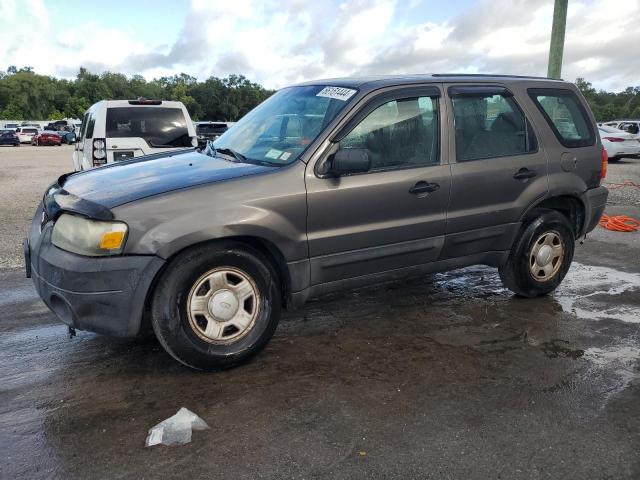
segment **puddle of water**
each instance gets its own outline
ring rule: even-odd
[[[624,343],[612,345],[606,348],[600,348],[594,347],[586,349],[583,356],[593,364],[592,373],[598,374],[602,376],[608,385],[606,393],[608,397],[617,393],[623,390],[634,380],[640,376],[640,371],[635,367],[640,358],[640,348],[635,344]]]
[[[614,297],[629,291],[640,289],[640,275],[621,271],[605,267],[590,266],[574,262],[568,274],[554,294],[554,298],[566,312],[574,314],[581,318],[596,320],[603,319],[612,319],[630,323],[640,323],[640,308],[636,305],[632,305],[621,303],[619,298]],[[604,301],[595,297],[601,295],[609,297]]]

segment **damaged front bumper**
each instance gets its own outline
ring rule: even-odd
[[[92,331],[102,334],[125,337],[135,336],[139,331],[148,292],[155,276],[165,262],[162,258],[150,255],[99,257],[87,257],[71,253],[58,248],[50,242],[54,222],[49,220],[42,224],[43,210],[42,204],[35,215],[29,234],[24,246],[27,276],[31,276],[40,297],[62,322],[73,328]]]

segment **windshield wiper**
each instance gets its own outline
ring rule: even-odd
[[[227,157],[232,157],[236,162],[260,165],[263,166],[278,167],[282,165],[277,164],[267,161],[249,158],[238,152],[232,149],[228,148],[215,148],[212,143],[213,142],[208,142],[207,147],[202,151],[207,155],[215,157],[219,154],[223,154]]]
[[[244,163],[249,163],[246,157],[240,153],[232,149],[228,148],[216,148],[212,146],[214,153],[220,153],[224,155],[232,156],[234,158],[238,161]]]

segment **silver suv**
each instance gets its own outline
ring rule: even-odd
[[[590,109],[574,85],[561,81],[514,76],[426,75],[339,79],[310,82],[282,89],[256,108],[203,151],[171,152],[139,158],[85,172],[64,175],[46,191],[25,244],[26,267],[46,305],[69,327],[120,336],[135,336],[148,317],[161,344],[176,360],[196,369],[224,368],[240,363],[260,350],[274,333],[282,308],[300,306],[310,297],[400,277],[481,264],[497,267],[504,284],[519,296],[533,297],[549,293],[559,285],[571,265],[575,240],[595,227],[605,207],[608,192],[600,183],[606,171],[606,159]]]

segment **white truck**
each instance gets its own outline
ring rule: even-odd
[[[107,164],[163,151],[197,147],[197,139],[196,132],[187,109],[182,102],[172,101],[150,100],[141,98],[136,100],[113,100],[101,101],[91,106],[84,115],[80,132],[73,153],[73,163],[76,171],[89,169]]]

